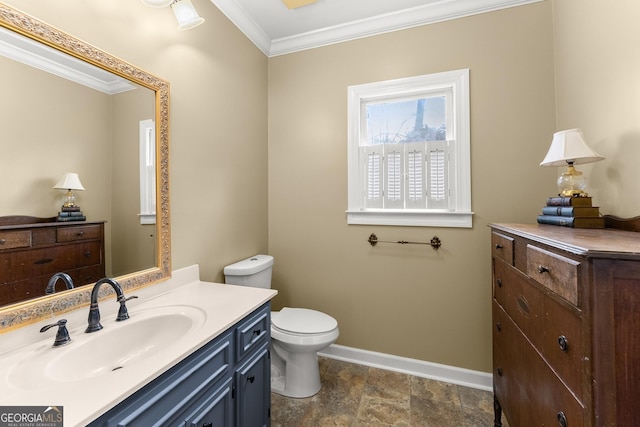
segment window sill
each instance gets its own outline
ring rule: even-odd
[[[357,211],[346,211],[347,215],[347,223],[357,225],[378,225],[401,226],[444,227],[472,228],[472,222],[473,212],[436,211],[408,210],[359,210]]]

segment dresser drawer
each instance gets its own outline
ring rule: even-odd
[[[507,314],[494,301],[493,308],[494,329],[493,334],[494,340],[493,353],[495,393],[503,407],[516,409],[506,413],[510,426],[558,426],[560,418],[566,419],[566,426],[584,426],[584,407],[565,386],[513,323]]]
[[[578,274],[580,262],[574,260],[537,247],[532,245],[527,245],[527,275],[566,300],[575,306],[579,306],[578,283]]]
[[[84,226],[61,227],[57,229],[57,242],[71,242],[81,240],[98,239],[102,237],[101,229],[101,225],[88,225]]]
[[[591,362],[584,360],[584,353],[581,322],[581,318],[577,315],[551,298],[547,298],[544,303],[545,309],[544,327],[545,335],[544,341],[539,347],[544,357],[565,383],[582,402],[583,399],[583,370],[589,368],[584,365]]]
[[[528,278],[514,268],[498,260],[494,260],[494,298],[503,308],[516,324],[530,339],[536,345],[541,345],[544,341],[544,295],[537,289],[528,283]]]
[[[492,255],[497,258],[501,259],[511,265],[515,264],[514,263],[514,238],[495,232],[491,232],[491,241]]]
[[[0,250],[30,247],[31,245],[31,232],[28,230],[20,230],[16,231],[0,231]]]

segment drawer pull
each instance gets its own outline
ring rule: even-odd
[[[87,258],[91,257],[91,251],[86,251],[84,255],[85,255],[86,259]]]
[[[498,322],[496,324],[496,329],[499,331],[501,331],[501,324],[502,323]]]
[[[497,372],[499,376],[502,376],[503,375],[503,371],[502,368],[498,367],[500,368],[497,368]]]
[[[565,414],[563,413],[565,412],[560,411],[557,415],[557,419],[560,426],[565,427],[569,426],[568,425],[568,422]]]
[[[502,286],[502,281],[501,279],[497,279],[497,281],[496,282],[498,287],[501,288]]]
[[[6,239],[0,239],[0,244],[2,244],[6,243]]]
[[[79,237],[82,237],[84,235],[84,231],[80,231],[75,234]]]
[[[520,309],[526,314],[530,314],[530,310],[529,306],[527,302],[523,296],[518,296],[517,298],[517,302]]]
[[[258,337],[261,333],[261,329],[255,329],[254,331],[253,329],[253,334],[256,335],[258,335]]]
[[[502,249],[503,247],[503,245],[499,244],[495,244],[495,248],[498,249]]]
[[[538,267],[538,272],[542,274],[543,273],[549,272],[549,269],[548,268],[541,265],[539,266]]]
[[[206,423],[201,427],[213,427],[213,423]]]
[[[53,259],[42,259],[34,262],[34,264],[38,265],[47,264],[53,262]]]
[[[569,345],[566,336],[562,335],[558,337],[558,342],[560,349],[564,352],[568,350]]]
[[[251,383],[254,383],[255,379],[255,376],[252,375],[252,376],[247,377],[247,381]]]

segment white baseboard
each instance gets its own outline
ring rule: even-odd
[[[429,362],[349,347],[333,344],[317,354],[324,357],[402,373],[417,376],[487,391],[492,391],[493,378],[491,373],[482,372],[451,366]]]

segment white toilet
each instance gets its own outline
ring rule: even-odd
[[[271,348],[271,390],[284,396],[297,398],[310,397],[321,389],[317,352],[327,347],[336,341],[339,335],[337,321],[332,317],[324,313],[309,309],[284,307],[280,312],[271,312]],[[224,267],[225,282],[229,284],[265,288],[271,288],[272,267],[274,262],[272,255],[258,255]]]

